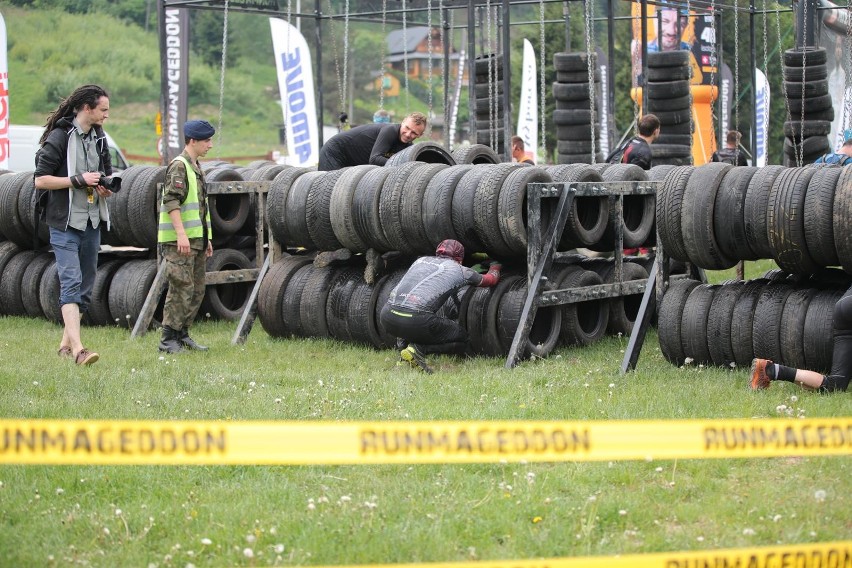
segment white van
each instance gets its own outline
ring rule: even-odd
[[[8,169],[15,172],[30,171],[35,170],[35,155],[40,146],[39,141],[43,131],[43,127],[34,125],[9,125],[9,158]],[[112,167],[115,172],[126,169],[129,165],[123,153],[109,134],[105,132],[111,155]]]

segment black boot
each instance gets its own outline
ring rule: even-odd
[[[192,350],[201,351],[208,351],[209,347],[197,343],[188,335],[188,328],[182,328],[179,333],[179,340],[182,346]]]
[[[159,351],[173,354],[183,351],[183,347],[179,338],[179,334],[176,330],[164,325],[162,329],[162,336],[158,347]]]

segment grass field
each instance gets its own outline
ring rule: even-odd
[[[0,466],[0,566],[257,566],[514,559],[711,549],[844,540],[852,533],[852,458],[828,457],[539,464],[359,466]],[[648,336],[635,373],[617,374],[627,339],[612,337],[590,348],[558,350],[549,359],[524,362],[512,371],[503,370],[503,360],[434,358],[438,371],[430,377],[395,365],[395,354],[321,340],[271,340],[257,324],[244,347],[229,344],[235,325],[207,322],[195,326],[194,337],[211,345],[211,352],[159,357],[156,332],[132,341],[126,329],[84,328],[84,343],[101,354],[99,363],[83,370],[55,356],[62,329],[45,321],[0,318],[0,417],[15,418],[170,420],[590,420],[849,416],[849,395],[823,396],[784,383],[755,394],[746,388],[746,371],[695,367],[675,368],[662,359],[653,330]]]

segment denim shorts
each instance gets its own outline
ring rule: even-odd
[[[57,270],[60,283],[60,307],[66,304],[77,304],[82,312],[86,311],[91,300],[94,283],[97,269],[98,253],[100,246],[100,230],[90,225],[83,231],[69,227],[64,231],[50,227],[50,241],[56,260]]]

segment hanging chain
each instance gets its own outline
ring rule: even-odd
[[[346,105],[348,85],[348,76],[349,42],[349,13],[350,11],[349,0],[346,0],[345,4],[343,50],[343,78],[342,83],[343,89],[341,95],[341,111],[345,112],[349,111]]]
[[[786,81],[786,68],[784,64],[780,28],[780,14],[778,10],[775,11],[776,36],[779,56],[780,66],[782,74],[782,86]],[[787,90],[786,88],[781,88],[784,95],[784,99],[786,116],[788,120],[792,121],[791,108]]]
[[[689,102],[690,124],[690,135],[689,139],[690,155],[692,155],[692,151],[695,127],[694,126],[694,121],[692,116],[694,107],[693,102],[693,98],[691,85],[694,77],[694,70],[692,64],[692,56],[690,50],[688,58],[688,75],[690,87],[688,90]],[[692,15],[691,4],[690,0],[686,1],[687,28],[693,20]],[[681,32],[681,37],[678,44],[682,46],[682,40],[684,29]],[[711,114],[711,132],[713,131],[712,124],[712,111]],[[711,94],[712,92],[712,73],[711,75]],[[693,35],[694,33],[694,22],[693,24]],[[693,41],[698,41],[695,37]],[[680,17],[678,13],[678,18]]]
[[[739,0],[734,0],[734,32],[735,36],[734,51],[735,60],[734,81],[734,90],[733,88],[735,108],[734,106],[735,118],[733,130],[739,131],[739,114],[740,110],[739,97],[739,77],[740,61],[739,38],[739,18],[740,14],[739,9]]]
[[[405,102],[406,116],[410,111],[410,101],[409,78],[408,53],[407,38],[407,20],[406,15],[407,11],[406,4],[406,0],[402,0],[402,34],[404,50],[403,57],[404,55],[404,70]]]
[[[382,33],[381,74],[379,89],[380,96],[379,109],[384,109],[384,88],[386,76],[386,55],[387,51],[386,36],[387,0],[383,0],[382,5]]]
[[[341,78],[341,73],[339,61],[339,54],[338,41],[335,22],[333,17],[330,17],[329,22],[329,26],[332,38],[332,47],[335,69],[335,76],[337,88],[337,92],[339,101],[339,111],[344,110],[345,101],[343,88]],[[331,12],[332,8],[329,0],[329,12]]]
[[[488,91],[489,125],[489,145],[493,148],[495,145],[495,134],[494,129],[496,112],[494,99],[495,95],[494,67],[493,48],[491,34],[491,5],[490,0],[486,0],[485,10],[487,51],[486,55],[487,59],[487,67],[488,73],[487,77]]]
[[[844,110],[841,125],[844,130],[842,134],[842,138],[845,142],[846,136],[846,130],[852,128],[852,0],[847,0],[847,12],[845,46],[846,61],[847,65],[844,67],[841,59],[841,68],[844,69],[845,83],[844,98]]]
[[[799,143],[794,146],[796,155],[796,167],[802,167],[804,150],[803,146],[804,138],[805,104],[806,68],[807,46],[802,45],[802,60],[801,97],[800,131],[799,129]],[[806,0],[803,6],[803,24],[802,37],[804,42],[807,36],[808,4]]]
[[[593,54],[592,50],[593,40],[593,11],[592,0],[584,0],[584,7],[585,31],[585,42],[587,61],[588,88],[590,108],[590,128],[591,150],[591,164],[596,164],[596,139],[595,135],[596,119],[596,109],[594,72],[595,68],[593,60]]]
[[[712,0],[710,8],[711,36],[713,44],[713,54],[715,58],[714,65],[714,72],[710,74],[710,92],[713,93],[715,87],[717,100],[722,98],[721,88],[721,81],[720,79],[718,89],[716,83],[721,75],[721,47],[717,41],[716,28],[716,9],[715,0]],[[711,118],[711,126],[710,141],[712,149],[717,147],[718,141],[716,138],[716,128],[712,123]],[[690,101],[691,109],[693,104],[692,95],[692,89],[690,89]],[[717,122],[721,121],[722,117],[718,115]]]
[[[433,104],[433,63],[432,59],[433,55],[432,28],[432,0],[427,0],[427,40],[428,62],[427,66],[428,70],[428,102],[427,106],[429,113],[429,119],[427,122],[427,138],[431,138],[431,132]]]
[[[224,102],[225,78],[225,74],[227,54],[227,44],[229,5],[229,0],[225,0],[222,43],[222,53],[220,75],[220,81],[219,102],[217,131],[219,134],[217,147],[222,148],[222,129]]]
[[[540,136],[539,147],[541,148],[540,155],[545,156],[545,161],[547,156],[546,145],[546,124],[545,120],[546,116],[545,107],[546,100],[545,67],[546,60],[545,53],[545,7],[544,0],[540,0],[539,5],[540,49],[540,68],[539,72],[540,80]],[[538,155],[535,159],[538,160]]]

